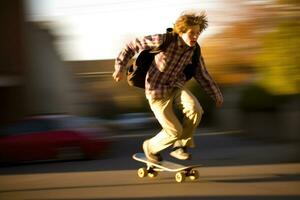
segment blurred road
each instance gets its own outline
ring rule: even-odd
[[[201,177],[195,181],[187,180],[183,183],[175,183],[174,173],[162,172],[155,178],[138,178],[136,173],[141,164],[130,158],[132,154],[141,150],[141,145],[144,139],[149,137],[149,133],[144,133],[116,136],[112,151],[104,158],[99,160],[85,161],[55,162],[28,164],[13,166],[0,166],[0,199],[6,200],[23,199],[49,200],[98,199],[190,199],[221,200],[228,199],[239,200],[243,199],[252,200],[300,199],[300,173],[299,144],[283,143],[272,143],[260,142],[242,137],[240,131],[230,132],[215,132],[207,130],[198,130],[196,137],[198,147],[192,151],[193,159],[188,163],[201,163],[205,165],[198,169]],[[168,159],[168,152],[164,151],[163,157]]]

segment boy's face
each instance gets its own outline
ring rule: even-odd
[[[200,27],[199,25],[196,25],[189,27],[187,31],[186,32],[181,34],[181,36],[184,41],[188,46],[193,47],[197,42],[198,38],[200,34]]]

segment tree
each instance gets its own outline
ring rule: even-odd
[[[256,63],[257,69],[260,74],[259,84],[268,89],[271,93],[276,94],[282,95],[292,94],[296,94],[300,93],[300,56],[299,52],[300,46],[300,40],[299,36],[300,32],[300,22],[297,16],[290,15],[287,17],[282,17],[279,21],[274,31],[266,35],[262,40],[263,44],[262,45],[261,54],[257,55]]]

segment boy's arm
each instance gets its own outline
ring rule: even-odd
[[[117,82],[117,78],[122,76],[126,70],[126,66],[131,58],[137,53],[138,53],[143,50],[156,48],[162,44],[164,40],[165,34],[155,34],[157,35],[152,35],[143,37],[141,38],[137,38],[134,40],[126,44],[124,48],[121,51],[115,60],[115,67],[114,65],[115,71],[113,76]]]
[[[221,92],[218,86],[208,72],[205,66],[204,60],[201,54],[200,56],[198,66],[196,67],[196,71],[195,78],[197,81],[209,95],[213,98],[216,103],[216,106],[220,108],[223,103],[223,97]]]

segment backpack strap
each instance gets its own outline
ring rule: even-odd
[[[201,49],[199,44],[197,42],[196,45],[195,49],[193,53],[192,60],[193,65],[195,65],[199,62],[199,58],[201,54]]]
[[[191,79],[195,74],[196,72],[196,68],[199,61],[199,59],[201,55],[201,49],[198,43],[196,43],[196,48],[194,50],[192,58],[192,63],[187,65],[183,71],[184,75],[185,73],[186,79],[187,81]]]

